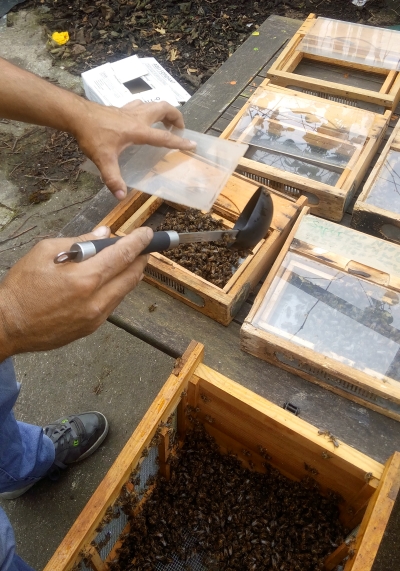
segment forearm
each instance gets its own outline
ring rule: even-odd
[[[0,117],[25,122],[51,127],[74,134],[76,122],[83,121],[89,110],[87,101],[78,95],[58,87],[29,72],[21,69],[0,58]]]

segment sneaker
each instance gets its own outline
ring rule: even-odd
[[[58,479],[60,469],[65,469],[71,464],[81,461],[93,454],[105,439],[107,435],[109,427],[106,417],[100,413],[95,411],[91,411],[77,415],[73,415],[59,419],[53,423],[48,425],[43,428],[43,432],[53,441],[55,449],[55,459],[53,464],[45,475],[54,480]],[[31,488],[38,480],[25,486],[9,492],[0,493],[0,499],[15,499],[23,494]]]

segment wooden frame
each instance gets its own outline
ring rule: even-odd
[[[268,235],[254,249],[233,275],[223,289],[214,285],[159,253],[151,254],[145,272],[145,281],[164,291],[204,314],[225,325],[230,323],[252,290],[271,267],[305,201],[301,196],[297,201],[271,189],[271,194],[274,205],[274,215]],[[159,207],[164,202],[161,198],[134,191],[105,218],[98,225],[109,225],[114,234],[124,236],[143,224]],[[249,199],[259,187],[258,183],[253,182],[235,173],[229,180],[213,207],[212,215],[219,219],[222,218],[226,227],[233,227],[235,221]],[[183,209],[184,207],[172,205],[176,208]]]
[[[400,454],[395,453],[384,466],[342,442],[336,447],[315,427],[227,378],[203,364],[203,345],[192,342],[163,387],[141,422],[43,571],[71,571],[82,561],[94,571],[107,571],[108,565],[117,555],[119,536],[115,536],[105,555],[98,547],[100,534],[111,528],[110,519],[102,532],[96,531],[107,514],[113,512],[124,486],[133,491],[133,485],[129,483],[130,475],[139,465],[144,449],[149,449],[161,422],[165,422],[172,413],[176,414],[178,438],[183,439],[187,428],[188,418],[185,413],[186,405],[198,408],[197,417],[215,438],[223,454],[228,449],[237,453],[246,466],[252,461],[252,469],[264,471],[258,446],[266,448],[271,455],[271,464],[291,479],[298,480],[307,475],[305,466],[314,466],[322,492],[331,488],[342,495],[344,501],[341,505],[341,521],[352,529],[360,524],[354,545],[354,556],[347,560],[345,571],[370,571],[397,496],[400,482]],[[159,468],[162,472],[166,467],[166,458],[171,452],[162,438],[158,448],[167,452],[159,455]],[[338,563],[347,554],[346,546],[342,546],[335,552]],[[151,493],[151,486],[143,495],[142,503]],[[129,532],[129,521],[121,532]]]
[[[305,91],[323,97],[336,100],[340,98],[343,103],[353,104],[361,101],[381,106],[387,110],[394,111],[400,99],[400,72],[361,64],[311,54],[300,51],[299,45],[314,23],[316,15],[311,13],[270,68],[267,75],[274,84],[284,87],[293,86],[301,88]],[[379,74],[382,78],[382,85],[379,91],[361,88],[309,77],[296,73],[296,69],[303,60],[314,62],[322,62],[326,64],[337,64],[350,73],[355,70],[359,70],[373,74]]]
[[[399,153],[400,160],[400,121],[398,121],[379,158],[369,176],[354,206],[353,211],[351,226],[356,229],[384,239],[392,241],[400,244],[400,214],[381,207],[376,206],[366,201],[372,189],[375,185],[379,185],[379,178],[385,175],[385,170],[388,159],[388,155],[392,152]]]
[[[237,171],[251,179],[294,197],[305,196],[313,214],[335,221],[340,221],[351,199],[354,195],[366,172],[378,148],[390,120],[391,112],[387,110],[384,115],[374,114],[374,121],[363,147],[355,162],[345,168],[334,186],[330,185],[293,173],[246,158],[240,159]],[[233,119],[221,135],[222,138],[229,139],[238,122],[252,104],[252,99],[261,93],[264,87],[272,92],[314,101],[322,102],[320,98],[307,94],[299,93],[273,84],[267,78],[260,86],[246,104]],[[351,107],[340,103],[330,102],[331,106],[336,106],[340,109],[352,109]]]
[[[296,233],[302,220],[309,212],[309,208],[304,208],[293,229],[255,300],[254,304],[241,329],[241,348],[251,354],[302,377],[351,400],[396,420],[400,420],[400,383],[382,375],[382,379],[378,379],[345,363],[322,354],[306,346],[301,346],[291,341],[292,336],[285,338],[271,331],[268,332],[255,326],[253,320],[282,264],[286,254],[290,251],[325,265],[360,277],[368,282],[383,286],[387,289],[388,294],[396,297],[400,289],[400,276],[388,274],[365,265],[331,253],[313,254],[312,249],[295,238]]]

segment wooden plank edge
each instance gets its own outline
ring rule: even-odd
[[[269,401],[205,365],[201,362],[197,367],[195,373],[200,379],[206,381],[216,387],[228,394],[239,402],[243,402],[269,418],[273,419],[276,423],[281,424],[285,431],[290,430],[299,434],[321,449],[325,449],[327,441],[318,435],[318,428]],[[376,479],[380,480],[383,474],[384,466],[356,449],[340,441],[340,445],[334,452],[336,457],[353,466],[355,469],[360,471],[360,479],[364,479],[365,473],[371,472]],[[371,487],[375,490],[375,486],[371,483]]]
[[[370,501],[358,532],[354,549],[356,555],[347,561],[344,571],[371,571],[373,563],[375,559],[399,491],[400,483],[400,453],[396,451],[387,462],[378,487]]]

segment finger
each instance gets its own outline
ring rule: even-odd
[[[118,155],[104,154],[100,154],[97,158],[95,162],[101,173],[102,180],[105,184],[118,200],[124,199],[127,193],[127,187],[121,175],[118,159]]]
[[[138,285],[142,278],[144,270],[147,264],[147,256],[139,256],[129,267],[101,287],[98,291],[95,297],[95,301],[104,313],[108,316],[120,303],[124,297]]]
[[[150,228],[142,227],[135,230],[130,234],[100,252],[95,256],[85,262],[87,269],[96,272],[101,278],[100,283],[100,287],[125,270],[134,263],[144,249],[150,242],[153,236],[153,232]],[[147,262],[147,256],[143,257]]]
[[[146,117],[146,122],[150,125],[159,121],[165,122],[170,125],[173,125],[178,128],[183,129],[184,127],[184,122],[182,113],[176,108],[164,101],[157,103],[153,103],[143,104],[143,106],[140,110],[140,113]],[[134,116],[136,117],[138,113],[138,109],[132,108],[129,104],[122,108],[123,110],[128,112],[133,111]]]
[[[149,127],[149,128],[143,130],[141,136],[144,140],[143,143],[151,145],[158,147],[164,147],[172,149],[187,150],[194,150],[196,146],[196,142],[178,136],[170,132],[159,129]]]
[[[96,228],[90,233],[85,234],[80,236],[73,240],[76,242],[82,242],[94,240],[98,239],[102,239],[110,237],[111,233],[111,229],[109,227],[105,226],[100,226]]]

